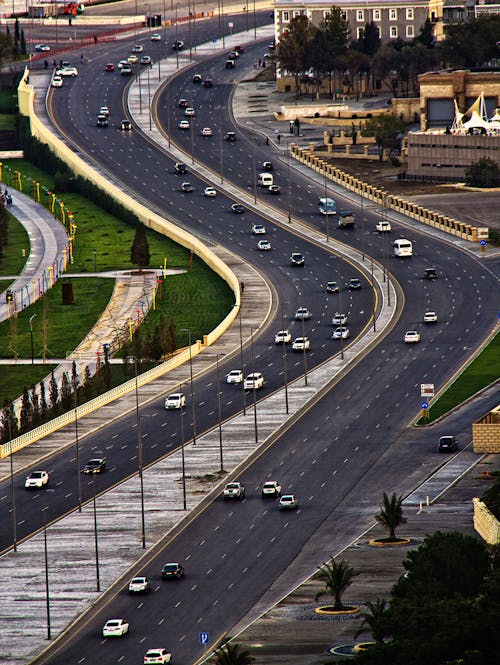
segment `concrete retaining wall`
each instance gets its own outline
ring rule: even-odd
[[[476,530],[486,543],[493,545],[500,544],[500,523],[488,509],[486,505],[478,498],[473,498],[474,513],[473,522],[475,530]]]
[[[500,453],[500,405],[472,424],[473,446],[474,453]]]

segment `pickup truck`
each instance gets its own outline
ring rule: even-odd
[[[227,483],[223,491],[223,499],[243,499],[245,496],[245,488],[238,482],[230,482],[232,483]]]
[[[345,210],[340,210],[342,211],[338,211],[338,228],[354,228],[355,224],[355,216],[353,212]]]

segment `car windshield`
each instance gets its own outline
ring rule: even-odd
[[[227,485],[227,489],[237,489],[239,487],[238,483],[230,483]]]
[[[41,478],[43,474],[42,472],[34,472],[29,476],[34,479],[39,478]]]
[[[106,623],[107,627],[117,627],[120,625],[120,621],[116,620],[111,620]]]
[[[178,570],[178,564],[175,563],[165,564],[164,570],[167,572],[174,572]]]

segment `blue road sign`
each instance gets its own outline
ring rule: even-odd
[[[478,243],[482,246],[486,246],[487,243],[486,240],[480,240],[480,243]]]
[[[421,401],[421,409],[428,409],[429,407],[429,403],[427,401],[423,401],[422,403]]]
[[[216,43],[218,40],[218,38],[217,37],[213,37],[212,39],[212,43]]]
[[[208,640],[209,636],[208,632],[200,632],[199,635],[199,640],[202,645],[204,645],[208,644]]]

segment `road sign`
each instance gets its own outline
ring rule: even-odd
[[[489,236],[489,228],[487,227],[479,227],[481,228],[477,228],[477,237],[479,240],[482,239],[487,239]]]
[[[421,409],[423,410],[427,410],[429,407],[429,403],[426,401],[422,401],[421,404]]]
[[[434,388],[434,384],[421,384],[421,397],[433,397],[435,393]]]
[[[199,634],[199,638],[200,644],[204,645],[208,644],[209,635],[208,632],[200,632]]]
[[[480,240],[480,243],[478,243],[482,246],[486,246],[487,242],[486,244],[486,240]]]

